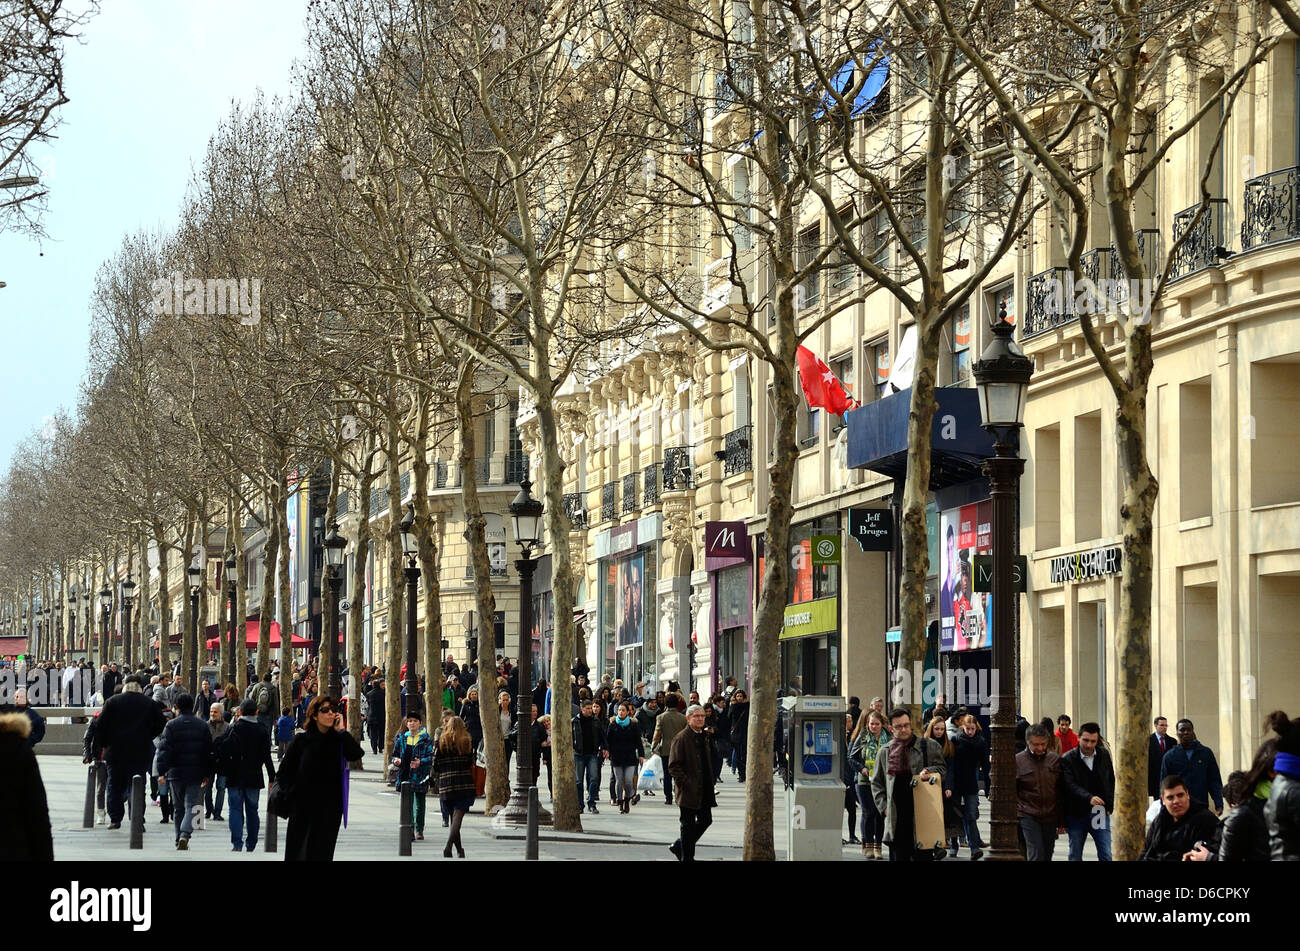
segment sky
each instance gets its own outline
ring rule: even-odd
[[[39,241],[15,234],[0,234],[0,319],[6,340],[0,360],[0,473],[5,472],[16,445],[60,409],[74,410],[87,361],[90,301],[96,271],[118,248],[124,236],[141,229],[171,229],[193,170],[201,162],[208,140],[235,101],[250,102],[260,87],[269,97],[288,94],[291,65],[303,55],[305,0],[104,0],[100,13],[83,27],[80,42],[68,45],[64,55],[65,87],[70,102],[61,109],[57,141],[33,153],[50,194],[43,223],[49,238]],[[84,0],[69,0],[73,9],[83,9]]]

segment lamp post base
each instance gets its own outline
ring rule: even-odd
[[[499,829],[512,828],[526,828],[528,824],[528,788],[515,784],[509,800],[505,806],[496,813],[492,820],[492,826]],[[537,825],[549,827],[553,825],[553,815],[542,807],[539,802],[537,809]]]

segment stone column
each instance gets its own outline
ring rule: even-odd
[[[696,651],[695,664],[692,672],[702,699],[706,699],[711,687],[710,670],[712,659],[712,639],[711,634],[712,606],[709,576],[706,571],[694,571],[691,576],[692,593],[690,597],[692,616],[692,631],[695,637]]]

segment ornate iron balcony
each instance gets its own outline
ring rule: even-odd
[[[529,471],[529,458],[527,454],[521,451],[511,451],[506,454],[505,461],[505,483],[510,484],[518,484],[528,477]]]
[[[622,477],[622,514],[632,513],[640,510],[640,497],[637,492],[637,472],[632,472]]]
[[[715,74],[714,100],[713,115],[718,115],[724,112],[732,105],[740,100],[742,95],[752,95],[753,87],[753,75],[740,68],[733,68],[730,74],[724,70]]]
[[[1075,318],[1072,312],[1072,302],[1066,298],[1066,268],[1055,267],[1031,276],[1026,283],[1026,299],[1025,314],[1022,330],[1022,339],[1027,339],[1049,331]]]
[[[568,493],[563,496],[563,502],[566,513],[572,522],[573,530],[585,530],[588,526],[588,521],[584,498],[585,493],[579,492],[575,493]]]
[[[726,455],[724,465],[724,475],[729,476],[749,471],[753,469],[753,428],[752,424],[732,431],[725,436],[725,447]]]
[[[1178,213],[1173,220],[1172,238],[1175,243],[1186,233],[1190,232],[1186,240],[1177,250],[1170,274],[1171,281],[1183,278],[1211,266],[1217,266],[1227,254],[1224,244],[1224,224],[1228,209],[1227,199],[1212,199],[1193,231],[1191,227],[1200,206],[1195,206]]]
[[[1300,190],[1297,186],[1298,168],[1292,167],[1251,179],[1245,183],[1243,219],[1241,227],[1241,247],[1245,251],[1274,243],[1300,237]]]
[[[435,487],[440,489],[447,487],[448,481],[448,462],[441,460],[437,460],[434,465],[435,473]]]
[[[617,482],[608,482],[602,485],[601,500],[601,521],[613,521],[617,516]]]
[[[693,447],[685,446],[668,448],[664,450],[663,470],[663,484],[665,491],[684,488],[693,488],[693,468],[692,463]]]
[[[658,503],[660,490],[660,466],[657,462],[645,467],[642,474],[643,496],[643,502],[645,506],[652,506]]]
[[[338,493],[336,505],[336,515],[341,517],[347,514],[349,501],[349,494],[347,490],[342,490]]]

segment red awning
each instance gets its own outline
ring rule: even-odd
[[[254,649],[258,646],[260,621],[253,620],[246,622],[246,644],[248,648]],[[276,648],[280,647],[280,625],[273,621],[270,626],[269,643],[271,647]],[[291,647],[296,648],[311,646],[311,641],[297,636],[291,636]],[[208,648],[213,649],[221,646],[225,635],[210,637],[206,643]]]
[[[0,656],[11,657],[26,654],[27,651],[28,641],[26,637],[0,637]]]

